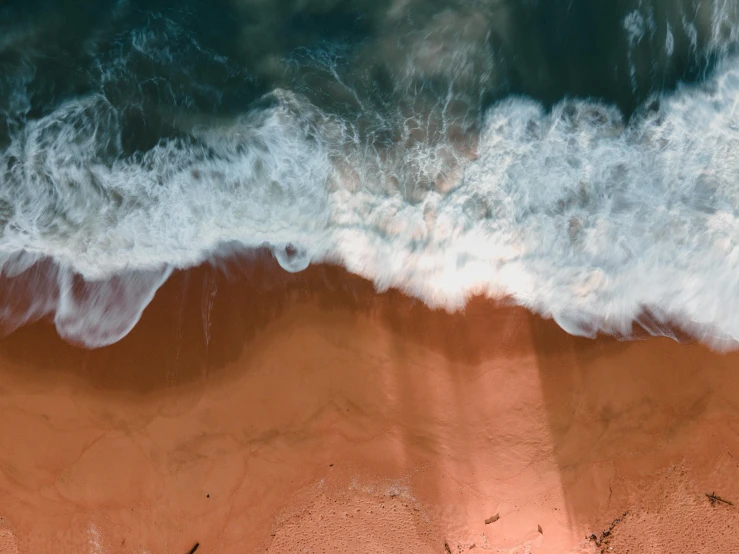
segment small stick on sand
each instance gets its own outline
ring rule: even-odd
[[[543,530],[540,524],[539,526],[538,524],[537,529],[538,527],[538,532],[541,534],[543,534]]]
[[[499,514],[497,512],[496,514],[484,520],[486,525],[489,524],[493,523],[499,520],[500,518]]]
[[[193,554],[197,551],[199,547],[199,543],[196,543],[188,553],[189,554]]]
[[[715,505],[717,502],[720,503],[733,506],[733,502],[729,501],[718,496],[714,493],[708,494],[707,492],[706,495],[712,505]]]
[[[452,554],[451,550],[447,542],[444,543],[445,552],[448,554]]]

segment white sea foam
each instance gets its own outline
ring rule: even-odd
[[[726,67],[705,87],[683,89],[627,127],[614,109],[585,102],[564,102],[547,115],[537,103],[512,99],[490,110],[480,142],[478,159],[467,167],[462,184],[447,196],[431,195],[422,206],[398,208],[396,218],[408,227],[388,241],[385,233],[354,230],[340,239],[342,260],[353,270],[371,277],[382,286],[400,286],[436,305],[458,307],[470,293],[505,294],[541,313],[553,316],[567,331],[590,336],[599,329],[628,335],[633,321],[646,309],[703,330],[718,340],[739,338],[739,319],[732,299],[739,297],[739,211],[739,67]],[[379,212],[392,213],[388,202],[375,208]],[[413,221],[422,230],[413,232]]]
[[[0,246],[0,261],[6,275],[21,273],[35,260],[50,258],[57,262],[58,272],[52,279],[56,292],[23,317],[30,320],[54,310],[60,334],[96,347],[119,339],[128,332],[172,267],[185,267],[204,261],[224,243],[235,242],[251,247],[269,243],[280,249],[294,244],[296,253],[279,258],[287,269],[304,269],[311,252],[321,252],[330,242],[327,181],[331,166],[321,137],[311,138],[311,108],[302,105],[300,115],[287,96],[276,108],[247,115],[226,127],[201,130],[197,142],[170,141],[162,143],[140,157],[119,159],[121,137],[117,112],[100,96],[68,103],[41,120],[27,123],[22,134],[0,156],[1,175],[0,202],[5,218]],[[93,285],[92,297],[72,294],[70,280],[73,271]]]
[[[279,263],[288,271],[300,271],[313,262],[334,261],[374,281],[378,288],[398,287],[434,306],[459,309],[471,295],[505,296],[556,321],[570,333],[591,336],[599,330],[625,335],[645,310],[657,321],[675,319],[715,347],[730,347],[739,338],[739,245],[739,60],[725,60],[706,83],[653,99],[628,125],[615,108],[583,100],[564,100],[549,112],[526,98],[510,98],[488,109],[480,133],[454,108],[455,98],[444,99],[431,115],[401,118],[392,141],[374,141],[349,122],[324,113],[297,94],[277,89],[270,105],[224,123],[212,123],[186,129],[191,139],[166,139],[142,155],[124,155],[121,115],[101,94],[71,101],[14,131],[10,145],[0,152],[0,261],[5,275],[28,274],[41,259],[55,261],[43,278],[52,285],[30,305],[2,313],[6,329],[51,313],[62,336],[93,347],[112,343],[128,333],[172,268],[192,266],[219,254],[223,245],[271,246]],[[209,334],[210,299],[203,299],[204,331]],[[715,40],[735,40],[729,32]]]

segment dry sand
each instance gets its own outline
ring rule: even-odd
[[[89,352],[62,343],[48,323],[25,327],[0,342],[0,553],[188,553],[199,543],[198,553],[366,553],[524,552],[709,553],[739,551],[739,354],[718,355],[697,344],[681,344],[665,339],[626,342],[577,339],[524,310],[476,299],[462,315],[433,311],[399,293],[375,294],[371,285],[334,267],[314,267],[299,275],[286,275],[263,257],[231,262],[226,275],[207,266],[175,275],[159,293],[132,334],[112,347]],[[735,503],[709,502],[706,492]]]

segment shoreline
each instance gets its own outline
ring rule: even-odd
[[[717,354],[698,344],[680,344],[664,337],[625,343],[611,338],[579,339],[524,309],[475,298],[462,313],[433,310],[399,292],[376,293],[372,284],[335,266],[314,266],[299,274],[284,274],[268,256],[261,255],[175,273],[162,287],[130,335],[112,346],[90,351],[64,344],[48,322],[23,327],[0,342],[0,493],[7,501],[0,511],[0,553],[43,551],[52,544],[59,552],[187,552],[197,541],[204,552],[286,552],[307,548],[341,551],[354,542],[368,545],[366,552],[437,552],[466,550],[525,552],[600,552],[585,536],[600,532],[627,510],[629,515],[613,529],[611,546],[617,551],[666,551],[695,544],[698,552],[739,549],[739,540],[723,530],[738,516],[733,507],[711,506],[704,493],[739,500],[739,395],[738,354]]]

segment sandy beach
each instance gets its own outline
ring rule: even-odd
[[[376,293],[372,285],[333,266],[319,266],[290,276],[262,256],[176,273],[161,289],[135,329],[120,343],[94,351],[63,343],[48,322],[22,328],[0,342],[0,553],[189,553],[198,544],[197,553],[456,553],[460,552],[533,553],[707,553],[739,551],[739,354],[718,355],[701,346],[657,338],[630,342],[578,339],[528,311],[480,299],[472,301],[463,313],[437,312],[398,292]]]

